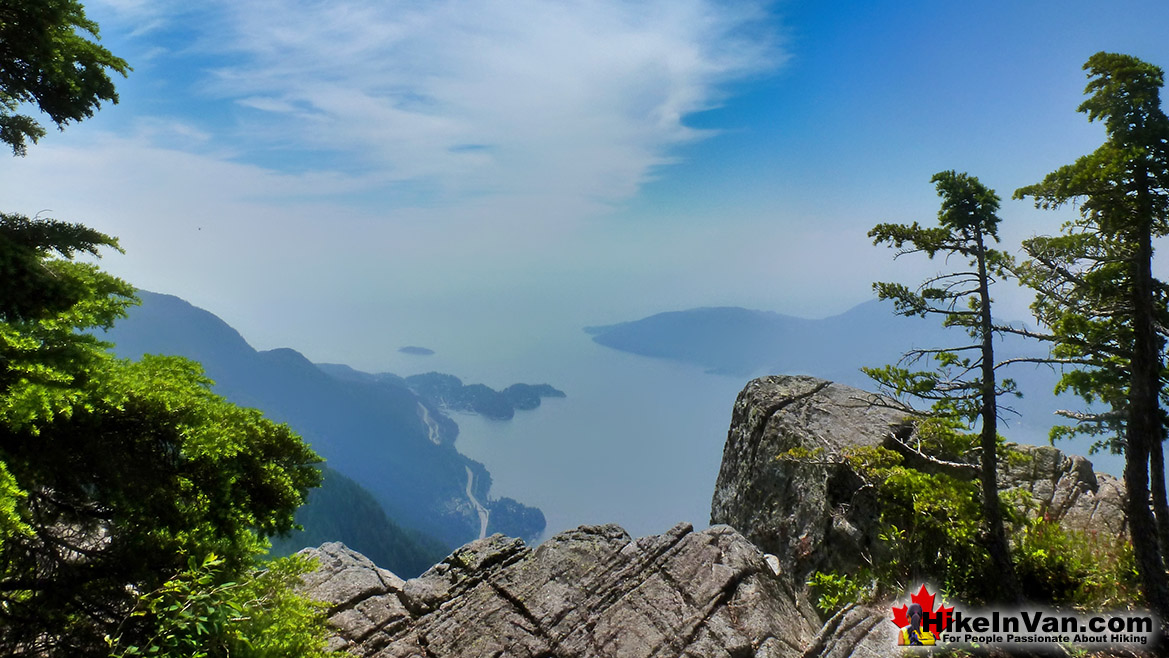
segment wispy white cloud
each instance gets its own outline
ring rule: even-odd
[[[367,310],[373,300],[400,324],[412,307],[464,309],[485,298],[516,315],[520,298],[543,315],[552,299],[583,315],[588,295],[629,298],[631,272],[642,280],[640,299],[681,284],[676,255],[697,253],[708,236],[682,232],[666,240],[621,221],[575,221],[627,199],[686,143],[710,134],[687,126],[687,116],[721,103],[730,82],[772,70],[783,58],[764,7],[746,3],[682,0],[660,2],[511,0],[500,2],[333,0],[211,0],[193,6],[172,0],[95,0],[91,6],[115,52],[154,53],[127,83],[114,133],[91,121],[37,147],[25,160],[0,162],[0,189],[10,210],[32,213],[48,207],[56,217],[85,222],[120,237],[128,255],[109,258],[104,265],[140,286],[179,294],[221,311],[262,344],[307,345],[311,340],[294,332],[323,323],[323,307]],[[273,326],[268,315],[281,316],[303,308],[306,318]],[[257,316],[257,299],[269,305]]]
[[[222,4],[220,18],[202,37],[202,48],[232,55],[233,64],[214,69],[205,90],[256,111],[242,132],[249,138],[288,146],[339,151],[396,181],[424,180],[449,194],[554,195],[565,204],[607,203],[632,196],[658,166],[672,161],[671,147],[704,136],[684,123],[687,115],[718,105],[727,82],[772,69],[783,59],[773,35],[756,27],[766,18],[763,8],[750,4],[684,0],[660,2],[512,0],[508,2],[339,0],[263,0]]]
[[[108,17],[130,26],[128,35],[135,38],[145,36],[162,28],[173,20],[173,13],[178,4],[172,0],[91,0],[85,4],[88,6],[90,18],[101,18],[100,24]]]

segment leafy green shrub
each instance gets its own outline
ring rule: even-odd
[[[1081,531],[1066,529],[1044,516],[1033,520],[1018,534],[1014,554],[1018,576],[1029,598],[1058,606],[1069,606],[1082,609],[1103,609],[1132,605],[1139,597],[1138,581],[1131,543],[1123,538],[1095,531]]]
[[[937,581],[947,595],[972,603],[985,602],[992,592],[988,590],[992,565],[982,537],[979,483],[957,479],[942,473],[927,473],[906,467],[900,454],[880,446],[856,448],[846,456],[850,464],[877,492],[883,555],[872,556],[877,589],[884,593],[901,593],[918,581]],[[1044,516],[1027,518],[1028,493],[1019,491],[1002,494],[1004,518],[1009,523],[1013,558],[1024,595],[1032,601],[1084,609],[1100,609],[1131,605],[1137,600],[1139,588],[1131,544],[1124,539],[1097,532],[1066,529]],[[961,437],[947,436],[954,429],[941,422],[919,425],[920,443],[914,446],[933,457],[956,459],[962,454]],[[808,584],[828,589],[825,604],[832,604],[834,594],[842,585],[824,577]],[[1025,458],[1015,451],[1003,450],[1002,459],[1014,464]]]
[[[314,568],[310,560],[294,556],[268,562],[265,568],[238,582],[224,580],[225,560],[213,554],[200,561],[191,558],[187,569],[151,592],[142,595],[114,638],[107,637],[112,658],[147,656],[162,658],[215,658],[231,656],[242,658],[323,658],[327,633],[322,605],[297,594],[294,589],[301,575]]]
[[[862,590],[858,582],[849,576],[831,572],[824,572],[816,571],[811,574],[810,579],[806,584],[813,589],[815,597],[815,606],[824,616],[831,616],[851,603],[856,603],[860,598]]]
[[[989,570],[989,555],[980,539],[981,510],[979,489],[975,482],[960,480],[943,473],[927,473],[904,466],[902,455],[884,448],[867,446],[848,455],[849,463],[877,490],[883,555],[874,558],[874,568],[879,587],[888,587],[890,592],[904,592],[912,583],[927,580],[938,582],[948,594],[973,602],[983,601],[988,595],[985,575]]]
[[[774,458],[777,460],[789,460],[807,462],[822,459],[825,452],[824,448],[820,447],[809,448],[802,445],[797,445],[781,453]]]

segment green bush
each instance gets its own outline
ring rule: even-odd
[[[323,606],[300,595],[294,589],[302,575],[313,568],[312,561],[296,556],[275,560],[238,582],[225,580],[225,560],[210,554],[201,562],[191,558],[187,569],[151,592],[142,595],[113,638],[107,637],[112,658],[147,656],[162,658],[287,658],[324,658],[327,633]]]
[[[868,556],[874,565],[875,590],[882,594],[900,594],[919,582],[936,581],[946,595],[973,604],[984,603],[992,593],[986,585],[993,581],[991,563],[982,538],[980,492],[977,481],[960,480],[941,473],[927,473],[904,466],[902,455],[886,448],[872,446],[854,449],[847,457],[850,464],[876,490],[880,519],[878,555]],[[1024,595],[1031,601],[1083,609],[1105,609],[1139,604],[1139,588],[1131,544],[1126,539],[1099,532],[1066,529],[1043,515],[1023,512],[1030,506],[1026,492],[1017,491],[1001,494],[1013,559]],[[920,449],[931,456],[957,461],[962,453],[962,436],[954,436],[944,422],[919,427]],[[809,586],[816,587],[823,602],[821,609],[838,607],[842,594],[850,595],[847,577],[834,574],[814,574]],[[1000,458],[1013,464],[1026,457],[1016,451],[1004,450]]]
[[[847,456],[851,464],[876,490],[880,516],[881,555],[872,557],[878,588],[888,593],[904,592],[915,583],[930,581],[939,583],[947,594],[971,602],[982,602],[988,595],[985,575],[990,569],[989,555],[980,540],[981,520],[980,494],[976,482],[957,479],[943,473],[927,473],[904,466],[901,455],[885,448],[867,446]]]
[[[820,612],[827,617],[831,616],[849,604],[858,602],[862,593],[862,589],[859,583],[848,575],[843,575],[836,572],[824,572],[816,571],[811,574],[810,579],[806,584],[812,588],[815,598],[815,605]]]
[[[1030,521],[1017,536],[1014,551],[1017,572],[1025,591],[1030,599],[1058,606],[1068,606],[1081,609],[1106,609],[1133,605],[1139,598],[1138,580],[1131,543],[1124,538],[1096,531],[1080,531],[1067,529],[1043,516]]]

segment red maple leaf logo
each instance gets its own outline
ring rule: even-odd
[[[909,627],[910,621],[907,616],[908,605],[902,605],[901,607],[892,607],[893,614],[893,618],[891,621],[899,628]]]
[[[911,602],[920,605],[922,610],[939,620],[943,629],[950,623],[950,616],[954,609],[953,607],[946,607],[940,604],[935,611],[934,606],[935,594],[930,594],[923,583],[917,594],[911,595]],[[908,616],[908,605],[892,608],[893,616],[892,622],[899,628],[903,628],[909,626],[911,622]]]

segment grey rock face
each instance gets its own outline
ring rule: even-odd
[[[1093,471],[1091,462],[1081,456],[1067,455],[1052,446],[1033,446],[1019,445],[1014,448],[1023,455],[1024,459],[1002,465],[999,475],[999,485],[1005,489],[1021,489],[1030,493],[1036,512],[1062,522],[1066,527],[1084,530],[1092,529],[1117,535],[1127,532],[1125,505],[1125,490],[1123,482],[1110,475]]]
[[[804,376],[769,376],[749,382],[736,401],[712,505],[712,522],[733,526],[762,549],[779,557],[782,569],[800,583],[814,570],[850,571],[861,564],[861,555],[876,546],[876,511],[871,491],[840,457],[842,452],[858,446],[882,446],[902,452],[911,463],[902,443],[912,444],[912,431],[899,411],[872,404],[880,398],[858,389]],[[1117,533],[1125,531],[1123,485],[1113,477],[1092,472],[1091,463],[1080,457],[1069,457],[1053,447],[1015,446],[1018,456],[1002,465],[1000,487],[1029,491],[1035,510],[1074,528],[1104,528]],[[921,463],[909,465],[924,469],[949,469],[958,477],[975,477],[973,466]]]
[[[387,592],[400,591],[404,585],[403,581],[392,573],[378,567],[365,557],[337,542],[332,542],[315,549],[305,549],[300,552],[317,560],[317,569],[302,578],[304,590],[316,599],[331,604],[330,622],[337,627],[346,629],[346,634],[332,636],[328,649],[337,650],[364,641],[377,633],[402,624],[411,617],[401,604],[384,597]]]
[[[801,658],[882,658],[892,655],[906,655],[892,650],[896,642],[897,630],[890,624],[892,611],[887,607],[849,605],[826,621],[814,641],[803,654]]]
[[[664,534],[633,540],[618,526],[587,526],[555,536],[533,551],[520,541],[496,535],[464,546],[419,578],[404,583],[338,543],[304,551],[319,560],[320,568],[306,580],[307,593],[330,604],[330,622],[338,632],[331,647],[382,658],[405,656],[626,657],[677,656],[742,658],[803,655],[822,626],[814,611],[787,578],[776,576],[761,552],[730,527],[718,526],[697,533],[686,523]]]
[[[768,377],[751,381],[737,398],[712,503],[712,522],[728,524],[739,529],[756,545],[780,558],[781,569],[801,584],[812,570],[846,570],[856,565],[850,562],[841,563],[841,556],[856,555],[875,541],[868,531],[876,514],[875,502],[849,467],[833,457],[847,447],[880,444],[893,428],[902,424],[901,413],[866,403],[869,393],[809,377]],[[795,450],[805,459],[784,459]]]

